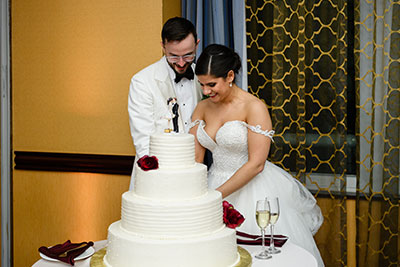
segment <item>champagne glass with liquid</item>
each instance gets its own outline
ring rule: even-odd
[[[258,200],[256,204],[256,221],[258,226],[260,227],[262,236],[262,250],[259,254],[255,255],[256,258],[261,259],[267,259],[271,258],[271,255],[269,255],[265,247],[265,231],[267,226],[268,226],[270,219],[270,210],[269,203],[267,199],[263,199],[265,200]]]
[[[274,242],[273,240],[274,230],[274,226],[276,223],[279,217],[280,213],[279,201],[278,197],[272,197],[274,198],[269,198],[270,214],[270,229],[271,233],[270,238],[270,245],[268,249],[268,252],[272,254],[276,254],[281,252],[279,249],[275,248]]]

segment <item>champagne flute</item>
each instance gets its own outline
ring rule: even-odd
[[[275,247],[273,238],[274,232],[274,226],[276,223],[279,217],[280,213],[279,201],[278,197],[274,197],[269,199],[270,211],[270,229],[271,233],[270,238],[270,245],[268,249],[268,252],[272,254],[276,254],[281,252],[282,251],[276,248]]]
[[[265,247],[265,231],[267,226],[268,226],[270,219],[270,212],[269,203],[267,199],[263,199],[265,200],[258,200],[256,204],[256,221],[258,226],[260,227],[262,236],[262,250],[259,254],[255,255],[256,258],[261,259],[268,259],[272,257],[267,253],[267,251]]]

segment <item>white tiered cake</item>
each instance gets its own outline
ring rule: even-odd
[[[195,162],[194,147],[194,136],[189,134],[176,134],[172,133],[150,136],[150,155],[158,157],[159,169],[144,171],[137,166],[134,191],[125,192],[122,196],[122,205],[121,220],[111,224],[108,230],[108,246],[104,261],[105,266],[120,267],[132,267],[136,266],[145,267],[159,266],[168,267],[188,266],[195,267],[224,267],[233,266],[239,262],[240,258],[237,250],[235,230],[225,227],[223,220],[222,198],[220,192],[207,189],[207,175],[206,166]]]

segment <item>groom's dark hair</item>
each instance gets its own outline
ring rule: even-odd
[[[184,39],[190,34],[192,34],[196,43],[197,39],[197,35],[196,30],[193,24],[193,23],[186,19],[181,17],[174,17],[167,20],[162,29],[161,35],[163,44],[167,42],[174,41],[180,41]]]

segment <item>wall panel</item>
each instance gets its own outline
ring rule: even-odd
[[[133,154],[134,150],[129,131],[127,108],[127,96],[131,76],[145,66],[159,58],[162,53],[160,45],[160,32],[162,24],[162,0],[79,1],[47,0],[36,1],[18,0],[11,3],[12,23],[12,79],[13,101],[13,130],[14,150],[60,152],[74,152],[105,154]]]
[[[13,225],[14,231],[14,266],[30,266],[39,259],[38,248],[43,245],[50,246],[70,240],[73,242],[94,241],[106,239],[108,226],[113,222],[120,219],[121,201],[121,194],[126,191],[129,186],[129,176],[77,173],[34,172],[30,171],[14,171],[14,201],[13,205],[14,211],[14,221]]]
[[[150,0],[90,0],[86,1],[76,0],[11,0],[12,95],[13,153],[20,151],[45,153],[52,152],[56,153],[131,156],[135,154],[129,130],[127,107],[127,98],[131,76],[147,65],[159,59],[162,54],[160,43],[160,32],[166,16],[179,16],[179,1]],[[14,266],[30,266],[39,259],[38,248],[42,245],[53,245],[70,239],[74,242],[106,239],[108,225],[120,218],[121,194],[128,189],[130,176],[90,173],[19,170],[13,169],[13,234]]]

